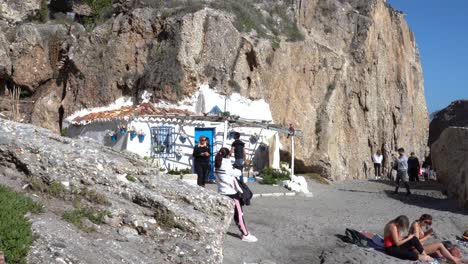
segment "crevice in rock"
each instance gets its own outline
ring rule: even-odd
[[[247,61],[247,62],[249,66],[250,71],[254,71],[254,69],[258,67],[258,63],[255,52],[252,47],[249,51],[245,53]]]
[[[22,172],[23,173],[28,176],[32,174],[28,167],[26,163],[24,163],[17,158],[16,155],[9,150],[5,150],[0,148],[0,166],[5,166],[14,165],[18,171]]]

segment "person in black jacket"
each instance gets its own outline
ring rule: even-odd
[[[414,152],[411,152],[410,156],[408,159],[408,170],[409,180],[412,181],[419,181],[419,176],[418,176],[420,165],[418,158],[416,157]]]
[[[204,136],[200,136],[198,143],[199,144],[194,147],[193,153],[194,163],[194,169],[197,174],[197,183],[198,185],[203,187],[205,186],[205,182],[208,175],[210,156],[211,155],[210,150],[208,143],[208,139]]]

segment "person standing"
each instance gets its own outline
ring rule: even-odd
[[[229,154],[231,157],[233,153],[235,158],[234,167],[240,170],[241,172],[240,180],[243,182],[243,170],[246,153],[245,155],[245,143],[240,140],[240,133],[235,131],[234,135],[234,139],[235,139],[231,146],[231,149]]]
[[[219,152],[215,155],[215,171],[218,187],[218,193],[222,194],[229,197],[233,200],[234,204],[234,218],[235,222],[242,234],[242,240],[248,242],[256,242],[258,239],[254,236],[248,232],[244,219],[243,214],[242,206],[240,201],[239,194],[243,192],[242,188],[240,187],[237,179],[241,174],[240,170],[233,167],[230,160],[230,153],[229,149],[225,148],[221,148]]]
[[[198,143],[194,148],[193,152],[194,164],[194,169],[197,175],[197,184],[200,186],[205,187],[205,181],[207,180],[210,158],[211,154],[207,139],[205,136],[200,136],[199,139]]]
[[[408,170],[409,180],[412,181],[419,181],[419,175],[418,177],[420,165],[417,157],[416,157],[414,152],[411,152],[410,156],[408,159]]]
[[[409,184],[409,179],[407,171],[408,169],[408,159],[406,155],[404,153],[404,148],[399,148],[398,150],[399,156],[395,161],[395,167],[397,171],[396,182],[396,188],[394,192],[395,194],[398,193],[400,181],[403,180],[404,185],[407,191],[407,196],[411,194]]]
[[[375,178],[378,179],[381,177],[381,165],[383,160],[383,156],[380,150],[377,150],[375,154],[373,156],[373,160],[375,172]]]

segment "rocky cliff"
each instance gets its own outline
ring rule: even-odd
[[[35,240],[28,256],[28,263],[183,263],[222,263],[223,257],[222,248],[223,238],[232,218],[233,206],[228,198],[172,178],[168,175],[161,175],[157,169],[133,155],[126,153],[120,153],[92,142],[64,138],[44,129],[30,125],[20,124],[0,119],[0,184],[9,186],[26,193],[45,207],[43,213],[29,215],[35,236]]]
[[[439,138],[432,144],[431,149],[432,163],[437,172],[437,179],[446,186],[448,194],[453,197],[458,199],[460,205],[468,208],[468,128],[454,127],[447,128],[441,133]]]
[[[430,123],[429,130],[429,146],[431,146],[440,136],[445,129],[449,127],[468,127],[468,100],[458,100],[451,103],[450,105],[434,114],[433,118]]]
[[[270,104],[275,122],[286,126],[291,123],[305,131],[305,136],[298,140],[296,166],[298,170],[318,172],[331,179],[362,178],[370,176],[372,167],[371,154],[380,148],[386,157],[399,146],[423,156],[427,142],[428,120],[424,96],[422,71],[415,39],[401,13],[393,9],[383,0],[340,1],[336,0],[252,1],[175,1],[165,2],[120,0],[113,2],[113,12],[109,17],[101,16],[94,9],[90,18],[101,22],[82,25],[56,16],[47,23],[30,22],[22,18],[2,20],[0,37],[0,81],[9,87],[20,86],[24,94],[22,98],[34,101],[23,106],[24,120],[59,132],[63,118],[82,108],[106,105],[124,95],[138,97],[145,90],[152,92],[155,100],[176,101],[193,93],[202,84],[208,84],[214,89],[227,94],[235,92],[252,99],[263,98]],[[8,112],[10,104],[2,104],[3,109]]]

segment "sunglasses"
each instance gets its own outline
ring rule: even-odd
[[[200,141],[208,141],[205,139],[200,139]]]
[[[428,225],[432,225],[432,221],[423,221],[424,223]]]

